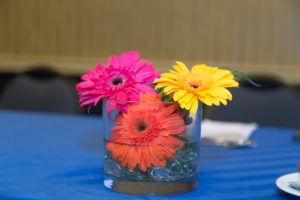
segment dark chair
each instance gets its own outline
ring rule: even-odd
[[[15,78],[16,75],[12,73],[5,72],[1,72],[0,75],[0,96],[1,96],[3,91],[5,87],[11,80]]]
[[[19,75],[12,80],[5,87],[2,93],[0,100],[0,108],[6,109],[21,110],[35,111],[52,112],[67,113],[69,114],[77,112],[77,104],[75,96],[73,90],[64,78],[60,76],[54,72],[45,68],[38,68],[20,75]]]
[[[300,85],[294,85],[292,88],[295,94],[298,96],[298,97],[300,101]]]
[[[260,125],[267,126],[288,127],[295,128],[300,128],[300,100],[290,88],[280,81],[275,78],[267,76],[260,76],[258,77],[251,77],[254,81],[261,85],[261,87],[254,87],[247,83],[243,82],[238,89],[232,89],[233,101],[229,102],[227,106],[214,107],[208,108],[207,118],[215,120],[245,122],[255,122]]]

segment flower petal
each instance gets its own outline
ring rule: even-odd
[[[151,93],[156,94],[156,91],[152,88],[146,85],[142,84],[136,84],[136,88],[139,89],[140,92],[144,92],[144,93],[148,92]]]
[[[192,106],[190,110],[190,111],[192,115],[195,115],[198,109],[198,99],[194,96],[192,100]]]
[[[118,57],[115,55],[111,55],[108,61],[108,65],[110,66],[119,67],[120,65]]]
[[[183,90],[179,90],[175,92],[173,96],[174,101],[178,101],[181,97],[187,93],[187,91]]]
[[[178,65],[174,65],[173,68],[180,73],[184,73],[189,72],[188,68],[186,66],[183,62],[179,61],[176,61],[176,64]]]
[[[138,60],[140,55],[139,54],[137,51],[128,51],[130,52],[125,52],[120,56],[118,60],[119,60],[119,64],[125,67],[134,67],[134,66]]]

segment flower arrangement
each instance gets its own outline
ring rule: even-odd
[[[201,104],[218,106],[222,104],[226,105],[228,100],[232,100],[232,96],[228,88],[238,87],[238,83],[230,70],[204,65],[194,65],[190,71],[184,63],[177,61],[172,70],[166,73],[158,74],[150,62],[139,58],[139,52],[131,51],[118,56],[113,55],[109,58],[107,66],[100,62],[95,69],[90,69],[81,77],[82,81],[76,86],[80,99],[81,106],[95,106],[102,99],[108,114],[107,120],[104,120],[105,126],[106,151],[105,156],[105,172],[112,182],[117,182],[124,179],[132,181],[149,182],[176,182],[185,181],[195,182],[198,168],[201,114]]]

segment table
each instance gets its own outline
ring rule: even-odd
[[[38,200],[67,199],[147,199],[174,199],[178,200],[211,199],[285,199],[285,195],[278,193],[275,183],[276,178],[287,173],[295,172],[295,164],[300,161],[300,143],[291,139],[296,130],[275,128],[261,127],[254,133],[253,138],[258,144],[256,148],[227,149],[219,147],[201,147],[201,166],[200,187],[192,192],[175,196],[154,197],[150,196],[134,196],[112,192],[102,186],[102,160],[101,117],[76,116],[40,113],[16,112],[0,110],[0,199]]]

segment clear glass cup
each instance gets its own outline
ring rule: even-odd
[[[178,194],[191,191],[198,186],[199,162],[199,155],[200,137],[202,113],[202,106],[199,102],[199,107],[197,113],[193,116],[187,111],[181,110],[175,102],[126,102],[126,104],[131,104],[127,111],[109,110],[107,105],[118,103],[107,100],[103,105],[103,111],[104,143],[104,186],[114,191],[131,194],[162,195]]]

